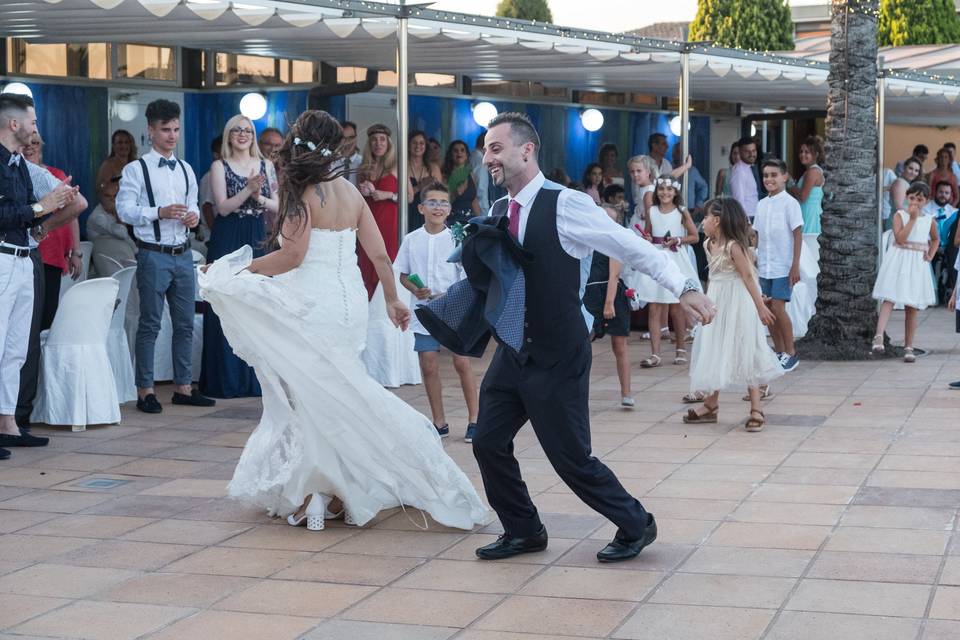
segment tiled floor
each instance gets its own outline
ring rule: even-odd
[[[162,416],[146,416],[126,407],[121,426],[94,428],[80,435],[56,430],[47,449],[15,450],[13,459],[0,463],[0,638],[160,639],[529,640],[570,637],[678,640],[833,640],[953,640],[960,637],[960,448],[959,393],[946,389],[946,382],[960,378],[958,343],[951,314],[937,308],[923,315],[918,344],[932,351],[912,365],[893,360],[840,363],[805,363],[775,386],[776,396],[766,404],[769,426],[757,435],[741,430],[747,407],[735,393],[722,397],[720,425],[684,426],[680,419],[687,379],[681,367],[634,371],[637,409],[621,411],[613,359],[605,342],[595,348],[591,398],[594,449],[659,518],[660,539],[633,562],[601,567],[593,555],[614,534],[614,527],[582,504],[555,476],[529,428],[517,437],[518,458],[552,538],[548,551],[498,563],[479,562],[472,550],[495,539],[498,524],[469,534],[436,526],[422,532],[400,511],[385,513],[363,531],[335,524],[319,534],[295,529],[221,496],[243,445],[258,416],[258,401],[225,401],[209,412],[166,405]],[[445,392],[453,433],[445,449],[481,487],[470,447],[459,440],[465,420],[458,388],[449,384]],[[407,387],[398,393],[423,411],[427,407],[422,387]],[[646,354],[648,343],[633,341],[634,360]],[[896,315],[891,330],[897,336],[903,321]]]

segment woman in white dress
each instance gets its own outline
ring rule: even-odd
[[[931,262],[940,244],[938,228],[933,216],[925,215],[922,211],[928,200],[930,191],[926,183],[915,182],[906,189],[908,211],[898,210],[893,217],[893,236],[891,244],[884,254],[872,294],[881,304],[872,350],[878,354],[884,352],[884,332],[895,305],[903,305],[905,312],[904,361],[910,363],[915,361],[913,346],[917,323],[918,311],[937,303]]]
[[[274,233],[282,248],[253,261],[251,247],[244,247],[214,262],[200,277],[201,294],[220,316],[224,332],[235,352],[254,367],[263,389],[263,416],[249,439],[228,489],[229,496],[266,507],[273,515],[288,516],[288,523],[322,530],[324,519],[345,516],[350,524],[363,525],[384,509],[407,505],[426,511],[440,524],[465,529],[486,521],[487,512],[469,480],[444,451],[431,421],[382,387],[368,375],[360,359],[366,334],[367,296],[356,260],[357,241],[372,260],[384,289],[388,316],[398,327],[405,328],[411,315],[398,299],[390,262],[376,222],[362,196],[340,173],[342,132],[336,120],[324,111],[306,111],[296,120],[277,155],[280,172],[280,208]]]

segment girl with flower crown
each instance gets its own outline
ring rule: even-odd
[[[681,206],[680,183],[674,176],[666,175],[655,179],[652,204],[647,211],[644,221],[646,236],[675,262],[687,278],[699,282],[691,245],[699,241],[697,229],[687,209]],[[687,352],[684,347],[686,336],[686,318],[675,296],[648,276],[641,273],[634,286],[640,299],[649,303],[649,327],[651,343],[651,356],[641,361],[641,368],[660,367],[661,328],[667,326],[668,314],[673,323],[676,346],[674,364],[687,364]]]

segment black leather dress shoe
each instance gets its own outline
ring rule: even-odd
[[[16,435],[0,434],[0,447],[41,447],[49,445],[49,438],[35,436],[28,434]]]
[[[954,381],[956,382],[951,382],[948,384],[948,388],[956,390],[960,390],[960,381]]]
[[[648,523],[641,538],[636,540],[625,540],[615,537],[613,541],[596,554],[598,561],[606,563],[623,561],[631,559],[637,556],[642,550],[656,539],[657,535],[657,527],[656,522],[652,514],[648,514],[649,518]]]
[[[201,395],[197,389],[193,389],[189,395],[178,393],[180,392],[175,392],[172,397],[172,404],[181,405],[186,405],[200,407],[208,407],[215,406],[216,402],[212,399]]]
[[[5,449],[1,448],[0,449],[0,460],[5,460],[11,457],[11,452]]]
[[[486,560],[495,560],[507,558],[522,554],[542,551],[547,548],[548,536],[545,527],[541,527],[540,532],[531,537],[513,537],[505,534],[500,536],[497,541],[476,550],[477,557]]]
[[[158,414],[162,412],[162,406],[159,402],[154,394],[149,394],[143,398],[137,400],[136,407],[142,412],[153,414]]]

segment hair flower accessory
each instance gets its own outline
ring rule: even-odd
[[[674,189],[679,191],[681,188],[681,183],[673,177],[659,177],[656,181],[656,186],[668,186]]]
[[[324,148],[320,150],[320,154],[324,157],[328,157],[332,155],[332,151],[328,148]]]
[[[300,145],[305,146],[311,151],[316,151],[317,148],[316,144],[311,141],[307,140],[303,140],[296,136],[293,140],[294,144],[300,146]]]

